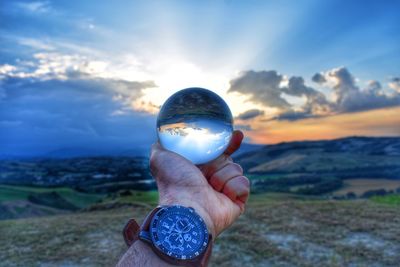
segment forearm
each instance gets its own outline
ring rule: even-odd
[[[117,265],[117,267],[144,266],[176,266],[169,264],[162,259],[153,251],[149,245],[140,240],[135,241],[125,253]],[[193,207],[200,215],[203,219],[209,231],[212,235],[216,234],[214,229],[209,216],[204,210],[204,209],[195,203],[191,202],[189,203],[186,198],[181,198],[181,201],[177,201],[172,198],[166,198],[164,197],[160,199],[159,205],[163,206],[166,205],[182,205],[188,207]],[[209,240],[212,242],[215,240]]]
[[[128,249],[118,263],[116,267],[129,267],[133,266],[137,267],[148,266],[161,267],[174,266],[167,263],[158,257],[149,246],[142,241],[138,240]]]

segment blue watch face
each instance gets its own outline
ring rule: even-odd
[[[160,250],[171,257],[183,260],[192,259],[198,256],[206,249],[208,242],[208,230],[202,218],[191,208],[180,206],[171,206],[162,209],[156,213],[152,220],[151,225],[150,234],[154,245]]]

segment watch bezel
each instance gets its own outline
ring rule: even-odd
[[[151,221],[149,231],[150,237],[155,248],[167,256],[177,260],[193,260],[201,256],[206,250],[209,240],[209,233],[206,225],[203,219],[195,212],[193,208],[183,206],[179,205],[175,205],[173,206],[169,206],[161,208],[154,216]],[[170,212],[176,209],[184,209],[194,215],[194,217],[198,220],[204,231],[204,237],[203,242],[200,248],[196,251],[190,254],[184,255],[180,255],[176,253],[171,252],[164,246],[162,244],[158,238],[157,229],[158,231],[158,223],[162,215],[167,212]]]

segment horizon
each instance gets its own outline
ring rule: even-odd
[[[100,149],[80,147],[65,147],[55,150],[47,151],[42,154],[35,154],[31,155],[25,154],[21,155],[15,154],[0,154],[0,160],[15,160],[22,159],[20,160],[28,159],[65,159],[84,158],[121,157],[144,158],[149,158],[150,146],[145,145],[140,148],[124,148]],[[277,146],[285,144],[296,143],[328,142],[341,141],[351,139],[400,139],[400,136],[346,136],[344,137],[329,139],[307,140],[284,141],[276,143],[267,144],[257,143],[249,143],[243,142],[241,148],[232,156],[237,156],[247,152],[259,149],[266,146]]]
[[[1,3],[0,14],[4,22],[0,32],[0,39],[3,44],[0,51],[0,155],[41,155],[64,149],[111,151],[136,149],[145,152],[156,139],[156,118],[159,108],[168,97],[177,91],[189,87],[203,87],[214,91],[226,101],[234,117],[234,128],[244,131],[247,144],[273,144],[296,141],[329,140],[355,136],[378,137],[400,137],[400,46],[400,18],[396,12],[400,7],[399,1],[366,1],[361,5],[356,1],[300,1],[296,2],[260,1],[241,2],[219,1],[191,2],[171,1],[167,2],[122,1],[117,5],[104,1],[87,1],[78,4],[65,1],[20,1]]]

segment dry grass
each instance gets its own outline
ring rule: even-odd
[[[254,196],[246,212],[232,227],[221,235],[216,241],[210,266],[397,266],[400,261],[400,206],[383,205],[367,201],[314,201],[272,198]],[[113,266],[126,249],[120,231],[129,217],[143,218],[150,208],[144,206],[90,212],[84,212],[66,215],[27,219],[0,221],[0,266]]]

